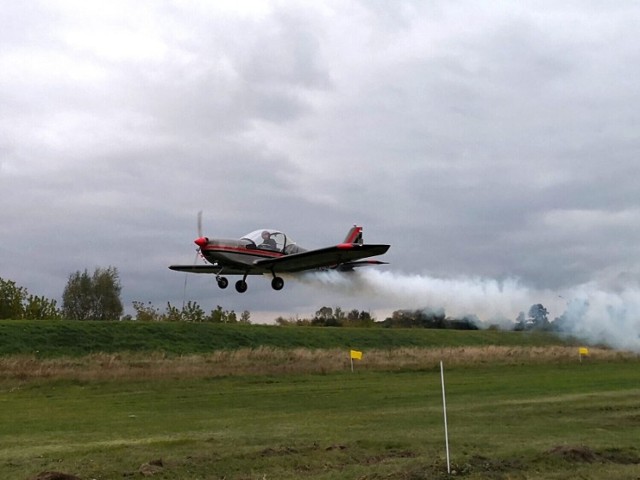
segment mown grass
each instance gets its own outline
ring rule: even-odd
[[[0,478],[28,479],[43,471],[63,471],[87,479],[142,478],[141,465],[157,460],[155,479],[421,479],[448,478],[445,465],[440,374],[436,364],[407,370],[365,369],[366,356],[353,374],[347,369],[326,374],[244,375],[218,377],[91,380],[44,378],[0,380]],[[530,363],[468,362],[450,366],[445,362],[450,441],[454,474],[467,479],[498,478],[540,479],[545,478],[602,478],[637,479],[640,457],[636,439],[640,436],[639,361],[630,357],[622,361],[611,358],[580,363],[575,359]]]
[[[211,325],[0,321],[0,439],[0,479],[30,479],[45,471],[63,471],[87,479],[143,478],[143,472],[159,479],[315,479],[408,480],[449,478],[445,465],[439,361],[445,362],[451,452],[455,476],[471,479],[638,478],[640,451],[635,445],[640,431],[639,381],[640,364],[637,355],[591,347],[591,356],[580,363],[574,343],[553,336],[493,331],[478,332]],[[351,374],[348,348],[364,350],[364,358]]]
[[[180,322],[172,323],[48,321],[12,321],[2,320],[0,324],[0,355],[31,354],[41,357],[80,356],[100,352],[110,353],[127,351],[134,352],[162,352],[173,355],[178,355],[244,348],[272,347],[286,349],[300,348],[321,349],[345,348],[374,349],[393,349],[405,347],[443,347],[500,345],[505,346],[521,345],[526,346],[575,345],[575,340],[561,338],[552,334],[536,332],[513,332],[492,330],[472,331],[411,329],[287,327],[256,325],[197,324]]]

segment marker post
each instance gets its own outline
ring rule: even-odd
[[[447,418],[446,401],[445,388],[444,377],[443,362],[440,360],[441,383],[442,393],[443,411],[444,419],[445,443],[446,451],[447,471],[449,475],[451,473],[450,460],[449,444],[448,433],[448,425]]]

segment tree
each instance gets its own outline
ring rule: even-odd
[[[29,294],[25,288],[17,286],[14,281],[0,279],[0,318],[23,319],[60,319],[60,314],[56,301],[48,299],[43,296],[37,296]]]
[[[537,330],[542,329],[546,329],[549,327],[548,314],[548,310],[541,304],[535,304],[530,307],[529,312],[529,321],[531,328]]]
[[[238,323],[237,316],[237,315],[234,310],[230,310],[232,311],[225,311],[225,313],[224,322],[234,324]]]
[[[94,299],[95,320],[117,320],[123,315],[123,306],[120,298],[121,288],[118,271],[115,267],[109,267],[105,269],[96,268],[93,277]]]
[[[156,308],[149,302],[145,304],[139,301],[132,301],[133,307],[136,312],[136,317],[134,318],[138,321],[157,321],[162,320],[162,317],[157,308]],[[172,308],[169,304],[168,309]]]
[[[215,323],[223,323],[224,321],[224,312],[223,308],[219,305],[217,305],[215,309],[211,310],[209,317],[209,321]]]
[[[351,309],[353,310],[349,311],[346,317],[346,324],[351,327],[370,327],[374,325],[375,322],[368,311],[360,311],[356,309]]]
[[[314,317],[311,321],[311,325],[316,326],[327,326],[338,327],[342,326],[346,318],[345,314],[340,307],[336,307],[335,311],[332,307],[323,306],[316,312]]]
[[[433,310],[425,307],[425,309],[407,310],[398,310],[393,312],[391,317],[385,319],[382,326],[389,327],[412,328],[446,328],[447,324],[444,310]]]
[[[184,305],[182,309],[179,309],[171,304],[170,302],[167,302],[167,305],[165,313],[158,316],[158,321],[167,321],[174,322],[181,321],[185,320],[184,315]]]
[[[118,272],[114,266],[106,269],[96,268],[91,277],[86,270],[82,272],[78,271],[70,275],[68,282],[63,293],[63,316],[68,319],[77,320],[118,320],[124,311],[120,297],[121,287]]]
[[[244,310],[240,315],[239,322],[240,324],[244,324],[246,325],[251,324],[250,317],[250,313],[248,310]]]
[[[188,301],[186,305],[182,308],[181,314],[184,321],[200,323],[205,321],[205,313],[198,303],[194,301]]]
[[[293,317],[285,318],[280,316],[275,319],[275,323],[280,326],[311,326],[311,320],[305,318]]]
[[[86,269],[83,273],[78,271],[70,276],[63,294],[63,315],[66,319],[81,320],[85,320],[91,318],[92,314],[92,290],[91,279]]]
[[[315,326],[323,326],[327,325],[327,323],[332,321],[333,317],[333,310],[331,307],[323,306],[317,311],[316,311],[311,323]]]
[[[23,318],[28,319],[39,320],[44,319],[51,320],[60,318],[60,313],[57,307],[57,302],[54,300],[50,300],[42,296],[29,295],[24,306]]]
[[[12,281],[0,278],[0,319],[20,319],[23,315],[23,302],[26,295],[26,291],[23,287],[19,287]]]

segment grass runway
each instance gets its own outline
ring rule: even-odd
[[[506,361],[444,362],[453,475],[446,472],[440,374],[437,366],[366,369],[367,352],[353,375],[348,369],[309,373],[208,375],[93,377],[12,375],[0,380],[0,479],[29,479],[44,471],[66,472],[84,479],[144,478],[143,473],[158,479],[377,479],[410,480],[458,477],[468,479],[597,479],[602,478],[637,479],[640,474],[640,400],[640,362],[633,357],[598,359],[578,363],[577,358],[510,362]]]

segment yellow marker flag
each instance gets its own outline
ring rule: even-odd
[[[589,351],[587,347],[579,347],[579,355],[583,356],[587,356],[589,355]]]
[[[350,352],[350,358],[353,359],[361,360],[362,358],[362,351],[352,350]]]

